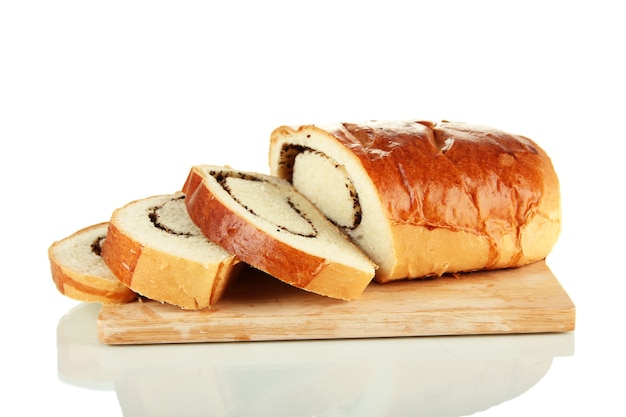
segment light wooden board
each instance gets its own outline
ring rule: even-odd
[[[135,302],[123,305],[103,306],[98,317],[98,334],[101,342],[107,344],[139,344],[354,338],[529,333],[562,332],[575,330],[575,306],[545,262],[541,261],[521,268],[447,276],[435,279],[396,282],[382,285],[372,282],[357,301],[340,301],[299,290],[252,269],[232,283],[224,297],[210,309],[198,311],[185,311],[175,307],[151,301]]]

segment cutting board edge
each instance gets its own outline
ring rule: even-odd
[[[528,287],[507,279],[496,279],[508,291],[529,290],[528,303],[523,304],[527,297],[518,297],[513,305],[506,305],[504,300],[487,298],[489,308],[481,308],[475,299],[457,295],[463,303],[467,301],[476,305],[460,309],[458,298],[455,310],[445,309],[445,302],[441,309],[407,310],[406,301],[400,312],[389,312],[389,298],[375,299],[382,294],[373,294],[374,299],[366,299],[360,306],[358,301],[338,303],[321,297],[319,306],[317,296],[298,290],[289,290],[291,312],[281,313],[280,296],[272,292],[271,303],[261,303],[259,310],[254,302],[240,303],[245,295],[215,310],[218,314],[211,317],[212,311],[190,312],[153,301],[121,306],[103,306],[97,318],[98,338],[103,344],[137,344],[296,340],[317,340],[495,334],[561,333],[575,330],[576,308],[572,300],[544,261],[533,265],[503,272],[507,277],[518,274],[537,278],[542,288]],[[500,277],[499,271],[490,271],[488,277]],[[367,310],[373,306],[380,310]],[[548,289],[548,296],[541,291]],[[304,307],[299,303],[301,295]],[[358,325],[363,320],[367,325]],[[388,293],[388,286],[383,291]]]

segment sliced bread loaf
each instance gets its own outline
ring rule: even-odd
[[[107,236],[102,248],[102,256],[106,264],[123,283],[134,291],[150,299],[178,306],[184,309],[195,310],[209,307],[219,300],[230,280],[243,265],[230,253],[207,239],[189,217],[184,204],[185,195],[181,193],[154,196],[132,202],[114,211],[111,217]]]
[[[121,304],[137,299],[137,294],[122,283],[105,264],[100,254],[101,250],[101,245],[106,236],[108,223],[101,223],[84,228],[65,238],[52,244],[47,251],[51,267],[52,277],[57,289],[63,294],[75,300],[86,302],[96,302],[104,304]]]
[[[329,297],[348,300],[357,298],[375,275],[376,265],[359,249],[309,201],[299,193],[286,181],[272,176],[238,171],[221,166],[201,165],[192,168],[182,190],[187,196],[185,201],[190,217],[210,240],[220,245],[243,261],[293,286]]]
[[[324,126],[279,127],[271,135],[269,157],[270,173],[287,180],[316,205],[379,265],[376,278],[379,282],[439,275],[444,273],[520,266],[545,258],[557,241],[561,223],[559,182],[549,157],[538,145],[528,138],[488,127],[446,122],[409,121],[342,123]]]

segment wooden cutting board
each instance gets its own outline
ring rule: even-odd
[[[521,268],[447,276],[435,279],[406,281],[384,284],[371,283],[358,300],[348,302],[327,298],[292,287],[260,272],[251,269],[231,284],[228,291],[218,303],[209,309],[198,311],[185,311],[176,307],[152,301],[139,301],[123,305],[104,305],[98,315],[98,334],[101,342],[107,344],[138,344],[285,340],[457,335],[563,332],[575,330],[575,306],[546,264],[542,261]]]

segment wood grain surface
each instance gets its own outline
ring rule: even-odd
[[[386,284],[371,283],[360,298],[354,301],[341,301],[317,295],[292,287],[258,271],[251,269],[234,281],[222,299],[210,309],[195,311],[186,311],[176,307],[152,301],[139,301],[121,305],[103,305],[98,317],[98,339],[105,344],[141,344],[322,339],[528,333],[563,332],[575,330],[575,306],[565,291],[543,260],[522,268],[470,273],[425,280],[402,281]]]

